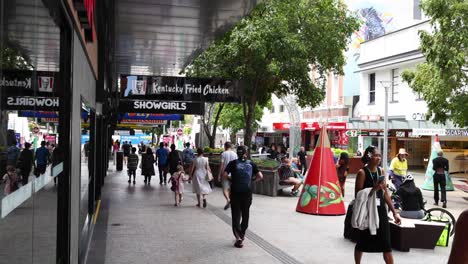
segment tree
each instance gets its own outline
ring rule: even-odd
[[[264,106],[270,98],[272,93],[279,95],[292,94],[297,95],[299,106],[317,106],[324,98],[327,72],[342,73],[342,68],[345,61],[343,52],[347,47],[351,34],[358,29],[359,23],[357,18],[349,12],[345,5],[339,0],[266,0],[258,4],[250,14],[242,19],[232,30],[225,34],[223,38],[217,40],[185,69],[188,76],[227,78],[241,80],[245,87],[241,100],[245,136],[244,141],[246,145],[250,145],[253,132],[252,124],[255,117],[256,106]],[[316,74],[311,76],[312,67]]]
[[[216,133],[217,131],[219,118],[220,114],[223,109],[225,104],[209,103],[205,105],[205,114],[201,120],[202,121],[203,129],[208,138],[209,142],[209,147],[211,148],[215,148]]]
[[[434,122],[445,124],[447,120],[451,120],[457,125],[463,127],[468,126],[468,110],[467,112],[468,98],[467,76],[468,68],[468,2],[465,0],[426,0],[421,3],[421,7],[425,14],[431,17],[431,22],[432,33],[420,30],[419,34],[421,41],[421,51],[425,56],[426,62],[418,65],[414,71],[405,71],[402,75],[403,80],[405,80],[413,90],[421,94],[423,98],[427,103],[429,112],[427,116],[432,117]]]
[[[244,117],[242,109],[243,106],[239,104],[225,104],[224,108],[220,115],[219,120],[219,125],[226,129],[229,129],[231,133],[231,141],[235,141],[235,137],[232,138],[237,132],[245,128],[247,122]],[[257,121],[261,120],[263,116],[263,109],[260,105],[256,105],[255,108],[254,118],[253,119],[249,126],[251,126],[253,130],[256,130],[258,127]],[[271,100],[267,106],[271,105]]]

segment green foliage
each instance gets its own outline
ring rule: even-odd
[[[13,47],[14,45],[9,44],[5,41],[0,42],[0,54],[1,52],[0,61],[0,68],[5,69],[28,70],[32,70],[33,68],[27,56],[24,56],[18,48]]]
[[[252,161],[260,168],[269,169],[271,169],[269,170],[278,168],[280,164],[277,160],[267,159],[253,158]]]
[[[247,121],[243,114],[243,106],[239,104],[225,104],[224,108],[220,115],[219,120],[219,125],[226,129],[230,129],[231,134],[234,134],[241,130],[245,128]],[[261,121],[263,114],[263,107],[258,104],[255,107],[254,117],[250,124],[247,124],[254,129],[257,129],[258,125],[256,121]],[[271,105],[271,100],[269,100],[265,107],[268,107],[268,105]]]
[[[190,135],[192,131],[192,128],[190,127],[186,127],[183,129],[183,133],[186,135]]]
[[[203,148],[204,153],[208,153],[219,154],[223,152],[225,150],[222,148],[211,148],[207,146],[205,148],[204,146],[204,150]]]
[[[345,62],[344,53],[351,35],[359,26],[358,19],[350,13],[341,0],[265,0],[258,4],[249,16],[244,17],[235,27],[222,38],[217,40],[185,69],[188,76],[226,78],[240,80],[242,85],[245,89],[242,98],[242,113],[244,117],[245,144],[250,145],[251,136],[253,131],[252,124],[255,119],[256,105],[265,106],[273,93],[280,96],[286,94],[294,94],[298,96],[298,105],[315,107],[324,99],[325,93],[326,76],[329,71],[340,73]],[[312,66],[316,73],[314,79],[311,79]]]
[[[348,153],[349,155],[348,151],[341,149],[339,149],[331,148],[331,150],[333,153],[335,157],[339,157],[341,154],[342,153]]]
[[[431,19],[433,34],[423,31],[419,32],[421,40],[421,49],[426,58],[426,62],[417,66],[416,71],[406,71],[402,74],[402,78],[407,81],[412,89],[422,95],[423,99],[427,102],[429,111],[427,117],[433,117],[434,122],[445,124],[447,120],[451,120],[457,125],[463,127],[468,126],[468,112],[466,108],[468,104],[468,78],[467,74],[468,70],[468,2],[465,0],[425,0],[420,4],[423,10]]]

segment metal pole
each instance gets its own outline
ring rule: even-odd
[[[384,85],[385,93],[385,104],[384,123],[384,136],[383,155],[383,163],[384,171],[388,172],[387,171],[388,163],[388,118],[388,88],[390,88],[386,85]]]

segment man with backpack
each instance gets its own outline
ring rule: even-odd
[[[127,164],[128,160],[128,155],[129,157],[132,147],[131,143],[130,145],[126,140],[122,146],[124,157],[124,163]]]
[[[255,163],[247,159],[248,155],[246,146],[239,146],[237,149],[237,153],[238,159],[229,162],[224,172],[224,178],[225,178],[231,181],[231,190],[230,197],[232,220],[232,225],[233,233],[236,239],[234,246],[238,248],[242,248],[249,220],[249,211],[252,200],[252,181],[259,181],[263,179],[263,175],[258,169]]]
[[[185,173],[189,173],[191,171],[191,167],[194,159],[195,157],[194,153],[191,147],[189,142],[185,144],[185,148],[186,147],[183,151],[183,158],[182,163],[183,161],[183,166]]]
[[[159,146],[159,148],[156,152],[156,161],[158,165],[159,177],[160,181],[160,185],[164,184],[163,183],[163,182],[166,183],[166,178],[167,170],[166,172],[167,161],[168,155],[169,153],[164,146],[164,144],[162,141]]]

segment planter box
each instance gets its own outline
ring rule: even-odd
[[[252,191],[256,194],[260,194],[274,197],[278,195],[279,176],[277,170],[268,170],[260,169],[263,175],[263,180],[258,182],[254,182],[252,186]]]
[[[273,196],[273,197],[278,195],[279,176],[276,170],[271,170],[259,168],[263,175],[263,180],[258,182],[254,182],[252,185],[252,189],[253,193],[265,195],[269,196]],[[221,187],[221,183],[217,181],[217,177],[219,170],[220,163],[216,162],[211,162],[210,160],[209,165],[212,171],[214,178],[214,185],[220,187]]]

